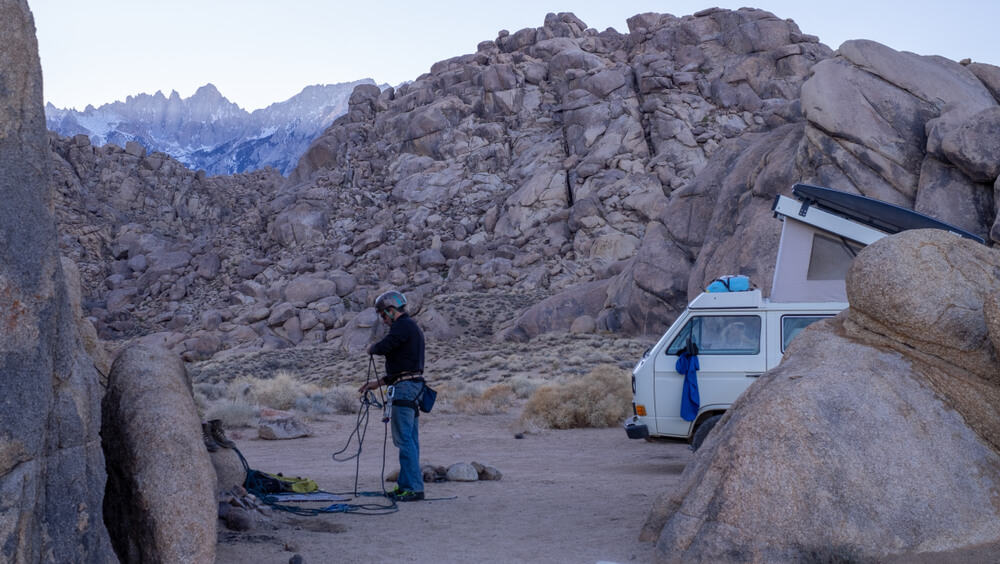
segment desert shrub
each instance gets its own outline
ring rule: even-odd
[[[518,376],[511,379],[509,382],[515,396],[519,399],[526,399],[530,397],[540,385],[538,381],[531,380],[522,376]]]
[[[614,366],[600,365],[585,375],[562,384],[540,386],[532,395],[526,404],[521,416],[522,423],[561,429],[592,427],[606,427],[618,424],[629,414],[631,403],[631,390],[628,379],[628,372]]]
[[[605,364],[617,364],[617,359],[612,356],[612,355],[602,351],[594,350],[588,357],[586,361],[590,363]]]
[[[234,400],[242,400],[262,406],[282,410],[287,410],[293,408],[299,398],[307,398],[319,391],[315,385],[299,381],[288,371],[278,371],[273,378],[268,379],[250,378],[243,378],[233,382],[229,387],[229,397]]]
[[[515,396],[513,388],[510,384],[504,383],[491,386],[485,390],[481,396],[482,400],[488,403],[504,410],[510,406]]]
[[[202,396],[205,400],[212,401],[218,400],[224,397],[228,390],[228,385],[224,383],[218,383],[202,382],[200,383],[194,384],[193,389],[195,396]]]
[[[334,413],[343,414],[348,414],[357,413],[360,408],[359,394],[355,388],[348,386],[337,386],[326,391],[323,397],[326,403]]]
[[[194,404],[199,415],[204,420],[204,415],[211,405],[212,402],[206,399],[204,395],[195,392],[193,395]]]
[[[196,408],[200,415],[204,415],[209,408],[217,401],[224,398],[228,388],[226,384],[222,383],[198,383],[193,386],[193,397]]]
[[[304,413],[309,413],[313,411],[314,407],[314,401],[312,397],[300,397],[295,400],[293,407],[295,410]]]
[[[331,414],[333,410],[324,394],[320,393],[316,393],[311,395],[296,398],[292,407],[296,411],[305,416],[312,417]]]
[[[227,390],[225,394],[226,399],[236,401],[253,402],[253,396],[254,384],[256,380],[249,377],[244,376],[231,381],[227,386]]]
[[[504,383],[491,386],[480,393],[474,391],[467,391],[458,396],[453,402],[455,409],[460,412],[478,414],[496,414],[506,412],[512,405],[515,398],[513,387],[509,384]]]
[[[481,368],[487,369],[491,369],[502,368],[507,364],[506,360],[503,356],[495,355],[487,361]]]
[[[219,419],[222,420],[223,426],[227,428],[236,428],[253,426],[257,422],[258,412],[257,407],[241,400],[220,400],[210,405],[205,412],[205,420]]]
[[[464,413],[477,413],[481,412],[481,399],[482,391],[480,387],[467,384],[463,381],[460,385],[455,386],[454,390],[447,390],[452,393],[441,393],[445,390],[438,388],[439,399],[443,397],[449,398],[451,404],[456,411]]]

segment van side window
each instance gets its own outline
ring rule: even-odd
[[[677,355],[686,347],[690,337],[699,349],[699,355],[756,355],[760,352],[761,318],[757,316],[699,316],[691,319],[681,330],[667,349],[666,355]]]
[[[782,316],[781,321],[781,327],[782,341],[781,352],[783,353],[793,338],[807,326],[819,320],[832,316],[828,315],[816,316],[792,316]]]

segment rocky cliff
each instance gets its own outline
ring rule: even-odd
[[[0,416],[0,542],[3,562],[74,562],[103,563],[116,561],[102,517],[102,496],[106,474],[99,436],[101,388],[93,361],[84,351],[61,264],[57,242],[56,221],[51,208],[53,194],[42,101],[42,81],[33,18],[24,0],[0,0],[0,78],[0,193],[5,201],[0,210]]]
[[[270,170],[234,177],[200,177],[159,153],[148,154],[138,145],[94,147],[84,138],[52,138],[65,248],[79,262],[88,289],[85,303],[102,336],[113,338],[152,333],[193,360],[226,349],[259,349],[325,342],[350,349],[370,328],[368,316],[359,316],[377,292],[393,285],[413,296],[417,309],[425,297],[456,295],[518,296],[534,305],[494,333],[501,338],[525,340],[547,331],[567,330],[657,334],[709,279],[738,271],[769,288],[780,225],[770,214],[772,199],[801,180],[908,206],[996,239],[991,126],[1000,76],[997,66],[901,53],[870,41],[851,41],[834,52],[791,22],[761,10],[708,10],[689,16],[642,14],[629,19],[629,33],[591,30],[572,14],[549,14],[542,27],[501,33],[472,53],[439,62],[428,73],[395,90],[360,84],[351,95],[347,111],[311,145],[286,181]],[[455,335],[454,321],[428,311],[443,335]]]
[[[292,98],[249,113],[228,100],[211,83],[201,87],[190,98],[181,98],[175,90],[168,98],[161,92],[130,96],[123,102],[114,102],[97,107],[89,106],[82,111],[58,108],[46,104],[46,120],[49,129],[64,136],[87,135],[95,145],[113,144],[124,146],[130,141],[136,141],[149,151],[167,153],[193,170],[203,169],[213,175],[233,174],[271,167],[285,174],[291,172],[301,155],[317,136],[347,109],[347,99],[358,84],[375,84],[370,78],[348,83],[309,86]]]
[[[380,93],[364,86],[355,91],[350,111],[310,148],[281,194],[292,199],[283,213],[305,209],[330,214],[343,210],[295,196],[307,193],[362,194],[389,212],[374,226],[333,222],[335,240],[368,241],[391,254],[441,245],[449,272],[440,285],[453,291],[485,284],[570,291],[532,309],[506,335],[525,339],[544,331],[568,328],[575,319],[592,316],[598,329],[656,334],[706,281],[727,272],[744,272],[766,289],[772,275],[779,225],[769,214],[772,199],[798,181],[812,182],[912,207],[986,236],[994,226],[994,171],[988,169],[991,141],[970,142],[974,131],[987,132],[994,111],[997,67],[901,53],[869,41],[846,42],[836,54],[789,22],[761,10],[711,10],[686,17],[646,14],[629,19],[629,35],[591,30],[570,14],[550,14],[542,28],[502,33],[472,54],[441,62],[409,85]],[[511,249],[517,264],[503,262],[502,249]],[[475,260],[463,256],[465,247],[474,249]]]

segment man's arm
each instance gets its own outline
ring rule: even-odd
[[[368,352],[371,355],[386,355],[402,345],[406,340],[408,335],[403,327],[399,323],[394,323],[390,328],[389,333],[382,339],[369,347]]]
[[[379,388],[383,383],[383,378],[378,377],[373,381],[367,382],[359,388],[358,392],[362,394],[369,390],[373,390]]]

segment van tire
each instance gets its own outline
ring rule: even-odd
[[[691,444],[691,448],[693,451],[697,451],[709,433],[716,425],[723,415],[713,415],[704,420],[697,428],[692,438]]]

